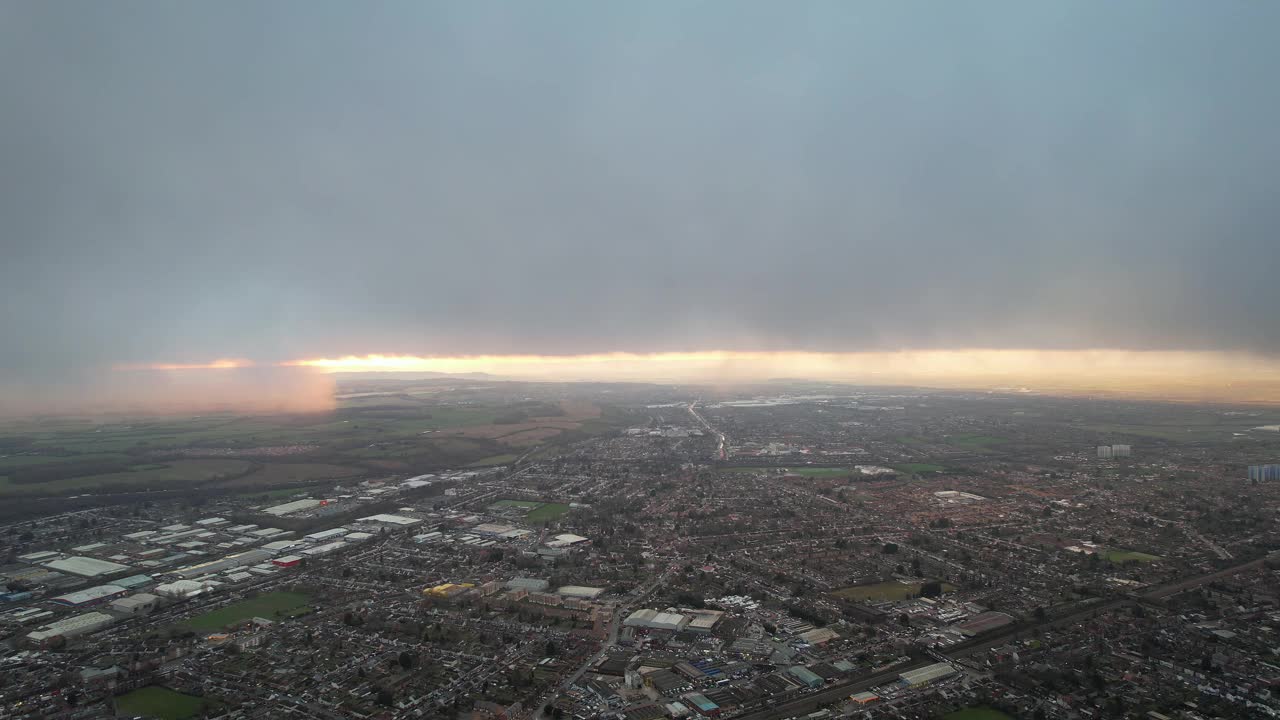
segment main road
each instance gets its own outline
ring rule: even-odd
[[[702,416],[697,412],[696,407],[701,399],[693,401],[688,405],[687,409],[694,419],[700,423],[707,431],[715,435],[718,439],[717,458],[722,461],[727,459],[727,439],[725,435],[717,430]]]

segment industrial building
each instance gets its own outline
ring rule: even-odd
[[[813,689],[820,687],[826,682],[821,677],[804,666],[797,665],[788,668],[787,672],[804,686]]]
[[[104,603],[127,594],[127,589],[117,585],[109,584],[89,588],[51,598],[52,602],[69,607],[87,607]]]
[[[178,599],[184,599],[193,597],[217,586],[217,584],[205,581],[185,580],[177,580],[170,583],[158,585],[153,591],[160,596]]]
[[[173,571],[173,575],[185,579],[189,579],[217,573],[236,568],[261,563],[273,557],[271,552],[260,549],[256,549],[227,556],[223,558],[190,566]]]
[[[562,586],[556,590],[556,594],[566,597],[572,597],[582,599],[595,599],[606,591],[604,588],[600,588],[580,586]]]
[[[30,642],[40,645],[44,645],[58,638],[69,639],[73,637],[95,631],[109,625],[116,620],[113,616],[95,611],[70,617],[42,626],[27,634],[27,638]]]
[[[375,515],[359,518],[357,522],[384,524],[404,527],[419,524],[423,521],[417,518],[381,513]]]
[[[549,588],[549,581],[541,579],[516,577],[506,582],[505,587],[510,590],[517,590],[522,589],[531,592],[543,592]]]
[[[677,631],[683,629],[688,622],[688,618],[682,614],[658,611],[653,609],[639,609],[630,614],[623,622],[624,626],[660,630]]]
[[[1002,612],[988,611],[974,616],[964,623],[955,626],[958,631],[967,637],[974,637],[981,634],[1014,623],[1014,618],[1010,615]]]
[[[113,601],[110,606],[112,610],[130,615],[150,613],[157,605],[159,601],[158,596],[148,593],[138,593],[131,596],[120,598]]]
[[[130,567],[118,563],[81,556],[72,556],[43,563],[43,567],[60,572],[91,578],[117,574],[129,571]]]
[[[321,505],[321,501],[309,498],[294,501],[262,509],[263,513],[276,516],[283,516],[317,507]]]
[[[920,687],[956,674],[955,668],[946,663],[935,663],[917,669],[906,671],[900,675],[900,684],[909,687]]]

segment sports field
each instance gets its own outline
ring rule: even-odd
[[[218,631],[231,624],[257,617],[274,620],[307,612],[311,597],[301,593],[277,591],[246,600],[196,616],[180,624],[195,631]]]
[[[204,710],[206,703],[204,699],[181,693],[159,686],[147,686],[115,698],[116,715],[131,716],[142,716],[164,720],[182,720],[195,716]]]
[[[945,470],[945,466],[927,463],[904,463],[892,465],[892,468],[901,472],[911,474],[916,474],[936,472],[941,472]]]
[[[922,582],[905,582],[891,581],[868,585],[854,586],[840,589],[832,592],[835,596],[853,600],[874,602],[891,601],[898,601],[908,599],[919,594]],[[943,592],[950,592],[956,590],[955,586],[943,582],[942,586]]]
[[[524,519],[532,523],[546,522],[557,519],[567,513],[570,509],[568,505],[560,503],[545,503],[537,501],[506,499],[491,504],[490,508],[520,508],[528,511]]]

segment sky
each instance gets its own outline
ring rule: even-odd
[[[0,15],[0,398],[113,382],[115,369],[239,360],[264,365],[377,353],[429,357],[727,352],[848,353],[1026,350],[1209,353],[1272,360],[1280,351],[1280,324],[1273,313],[1280,259],[1280,137],[1277,133],[1280,4],[1239,1],[1021,2],[463,2],[116,2],[8,0]]]

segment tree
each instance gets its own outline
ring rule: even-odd
[[[889,542],[884,544],[882,551],[885,554],[893,554],[897,553],[899,548],[896,543]]]
[[[378,704],[389,707],[394,703],[394,698],[391,692],[387,689],[381,687],[378,691],[376,700]]]
[[[415,663],[414,655],[407,651],[402,651],[399,655],[398,660],[399,664],[404,670],[408,670],[412,669]]]
[[[942,582],[934,580],[925,583],[921,585],[920,592],[921,597],[929,598],[940,597],[943,593]]]
[[[901,613],[898,618],[901,625],[906,626],[910,626],[910,616],[906,613]]]

